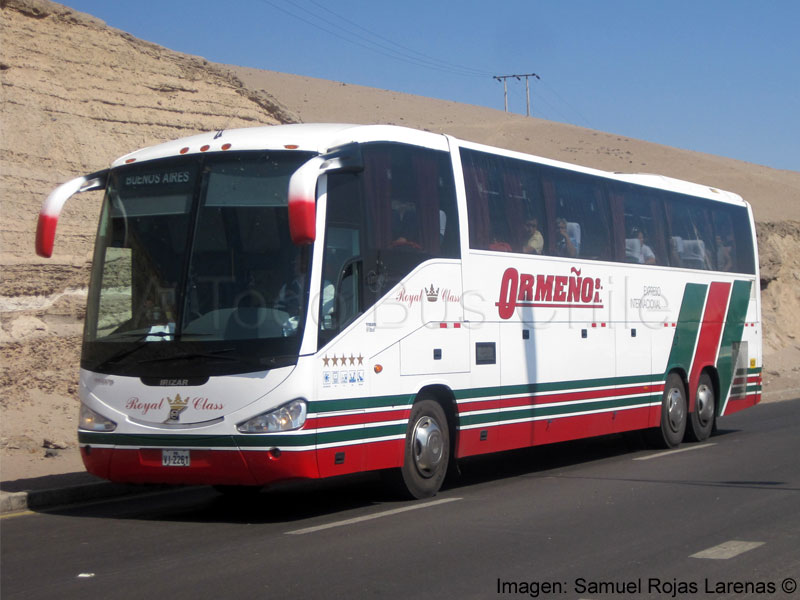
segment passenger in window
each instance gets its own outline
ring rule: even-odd
[[[672,236],[669,240],[669,251],[670,257],[669,262],[670,266],[677,267],[681,267],[683,266],[681,258],[681,250],[683,242],[682,238],[678,236]]]
[[[629,252],[632,253],[636,263],[641,264],[649,264],[651,265],[656,263],[656,258],[651,248],[646,244],[643,232],[638,228],[634,227],[631,232],[631,240],[634,240],[639,243],[630,245],[626,242],[626,257]]]
[[[501,240],[496,237],[493,237],[489,245],[488,249],[493,251],[506,252],[512,252],[513,250],[511,245],[507,242]]]
[[[568,257],[575,258],[578,253],[576,240],[571,237],[568,233],[567,220],[561,216],[556,219],[556,241],[555,248],[557,256]]]
[[[544,244],[543,235],[538,229],[538,218],[531,218],[526,221],[524,225],[528,239],[522,249],[523,253],[535,254],[539,255],[542,254]]]
[[[421,249],[421,246],[417,243],[419,230],[417,221],[416,206],[414,202],[403,200],[392,200],[392,247],[400,247],[404,246]]]
[[[321,300],[321,315],[322,321],[321,325],[323,329],[333,329],[336,304],[336,283],[338,283],[338,272],[336,260],[333,255],[324,264],[323,278]]]
[[[274,303],[274,307],[279,310],[286,312],[290,317],[296,317],[299,315],[303,296],[305,283],[306,265],[301,255],[296,255],[293,260],[293,279],[283,284],[279,291],[278,297]]]
[[[721,271],[733,271],[733,263],[731,253],[731,248],[730,244],[726,244],[720,235],[717,235],[715,239],[716,245],[717,265],[717,269]]]

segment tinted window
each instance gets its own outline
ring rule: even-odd
[[[323,346],[360,314],[364,312],[422,262],[435,257],[456,258],[460,256],[458,219],[453,178],[449,154],[412,146],[388,143],[375,143],[362,146],[364,170],[358,174],[342,173],[331,174],[328,179],[328,200],[322,288],[319,301],[320,323],[319,347]]]
[[[610,182],[610,193],[612,201],[621,212],[620,228],[624,233],[623,243],[619,245],[624,262],[635,264],[668,265],[664,227],[663,204],[658,194],[644,187]]]
[[[605,195],[605,186],[599,178],[550,167],[542,167],[542,185],[550,217],[549,230],[552,234],[549,249],[550,255],[599,260],[612,260],[614,255],[612,240],[612,227],[608,200]]]
[[[644,186],[624,183],[531,162],[461,148],[468,215],[470,247],[475,249],[535,254],[709,270],[755,273],[755,265],[749,217],[745,208],[664,191]]]
[[[709,211],[702,203],[688,201],[682,198],[671,197],[666,203],[667,222],[669,227],[669,243],[670,265],[694,269],[710,270],[715,268],[713,238]]]
[[[712,215],[715,238],[715,250],[718,270],[754,274],[755,270],[755,261],[752,236],[748,214],[746,208],[727,205],[714,205]]]
[[[472,248],[498,251],[540,254],[545,253],[545,211],[538,164],[501,157],[491,154],[461,149],[467,198],[470,242]]]

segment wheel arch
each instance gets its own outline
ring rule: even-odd
[[[673,373],[677,374],[681,379],[683,383],[685,391],[687,395],[687,402],[689,399],[690,390],[689,387],[689,378],[687,370],[681,366],[672,366],[665,374],[664,378],[665,382],[669,377]]]
[[[721,408],[720,391],[720,378],[719,373],[715,365],[708,365],[702,370],[701,375],[706,374],[710,377],[713,387],[715,406],[715,415],[719,417],[719,412]]]

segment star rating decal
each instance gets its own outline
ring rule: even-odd
[[[322,357],[323,364],[325,367],[334,366],[346,366],[348,365],[353,366],[357,364],[362,367],[364,358],[362,354],[360,353],[356,356],[351,352],[349,356],[343,354],[339,358],[335,353],[331,358],[327,354]]]

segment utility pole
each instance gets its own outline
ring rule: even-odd
[[[529,78],[534,77],[537,79],[541,79],[540,75],[533,73],[528,74],[515,74],[509,75],[493,76],[493,79],[503,82],[504,90],[504,102],[505,112],[508,112],[508,103],[507,80],[509,78],[514,78],[520,81],[524,76],[526,84],[526,116],[531,116],[531,110]]]

